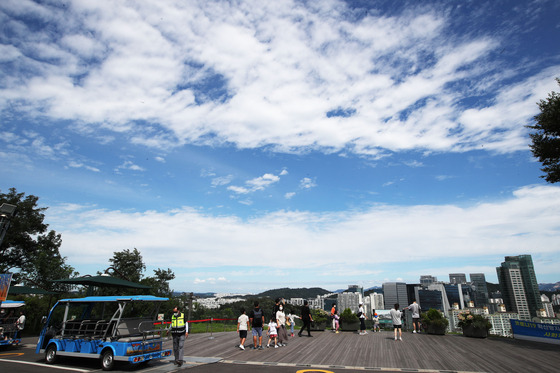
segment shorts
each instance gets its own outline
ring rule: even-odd
[[[257,337],[262,337],[262,327],[253,327],[252,330],[252,334],[254,337],[259,336]]]
[[[239,337],[242,339],[247,337],[247,330],[240,330],[239,333]]]
[[[402,325],[398,324],[400,325],[394,325],[392,326],[396,329],[402,329]]]
[[[276,338],[277,336],[277,334],[270,334],[269,337],[272,338]]]

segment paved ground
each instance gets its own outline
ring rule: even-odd
[[[288,346],[275,349],[253,350],[249,349],[251,342],[246,344],[247,349],[243,352],[237,347],[238,339],[235,332],[190,335],[185,346],[185,364],[180,368],[176,367],[170,359],[151,362],[144,366],[118,366],[116,372],[175,372],[188,370],[193,373],[223,372],[248,373],[265,371],[272,373],[340,373],[371,371],[392,372],[444,373],[457,372],[497,372],[560,372],[560,346],[533,342],[501,338],[474,339],[456,335],[437,336],[406,333],[402,342],[393,340],[391,332],[372,333],[363,336],[350,332],[335,334],[327,331],[315,332],[313,338],[290,338]],[[99,361],[94,359],[65,358],[55,365],[45,365],[43,355],[35,354],[36,337],[23,338],[23,345],[17,348],[0,350],[0,372],[87,372],[100,371]],[[166,348],[172,342],[166,341]]]

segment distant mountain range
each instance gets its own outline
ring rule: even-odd
[[[560,290],[560,282],[555,282],[557,283],[549,283],[539,284],[539,290],[542,291],[547,291],[554,292]]]
[[[312,299],[317,297],[317,295],[324,295],[330,293],[342,293],[348,289],[338,289],[334,291],[330,291],[322,288],[315,287],[313,288],[282,288],[269,290],[258,294],[244,296],[247,298],[258,298],[267,297],[272,299],[281,298],[287,299],[294,298]],[[554,283],[543,283],[538,285],[540,291],[555,292],[560,290],[560,282]],[[373,288],[364,289],[364,293],[367,295],[374,292],[382,292],[382,287],[371,287]],[[209,293],[195,293],[194,296],[198,298],[206,298],[215,296],[215,293],[207,292]],[[490,292],[499,290],[499,284],[487,283],[488,291]],[[174,291],[173,296],[180,296],[182,293]]]

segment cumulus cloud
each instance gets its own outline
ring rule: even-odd
[[[267,173],[262,176],[252,179],[246,181],[244,186],[229,186],[227,189],[237,194],[247,194],[263,190],[280,181],[280,176],[269,173]],[[283,171],[279,174],[282,176],[288,174]]]
[[[101,131],[130,134],[132,143],[163,149],[188,143],[219,146],[227,142],[241,148],[269,147],[271,151],[296,152],[312,149],[326,152],[341,151],[376,157],[396,151],[415,149],[462,152],[480,148],[507,153],[526,147],[525,126],[537,109],[535,103],[552,89],[559,65],[516,81],[509,79],[516,74],[500,68],[492,53],[509,41],[498,34],[465,36],[453,33],[453,15],[428,6],[408,6],[412,9],[388,17],[373,11],[357,18],[343,1],[327,1],[316,7],[313,3],[284,1],[204,2],[180,3],[173,1],[130,3],[71,1],[63,8],[23,1],[3,1],[1,8],[6,16],[2,58],[15,62],[0,88],[0,108],[7,109],[16,101],[20,112],[57,122],[63,119],[88,125],[73,125],[72,130],[86,131],[99,141]],[[61,33],[56,38],[32,26],[38,22],[52,25]],[[484,96],[491,96],[468,108],[463,105],[465,99]],[[48,155],[45,142],[33,146]],[[462,90],[454,89],[462,82]]]
[[[557,261],[557,243],[560,238],[557,212],[560,208],[560,188],[553,186],[534,186],[517,189],[506,199],[476,204],[471,206],[435,205],[404,206],[380,204],[358,211],[314,213],[303,211],[279,211],[243,220],[233,216],[212,216],[188,207],[164,212],[149,211],[141,212],[110,211],[89,206],[54,206],[49,208],[49,222],[64,238],[61,251],[71,264],[97,263],[104,266],[116,248],[138,248],[147,263],[153,266],[169,266],[168,257],[174,257],[173,270],[223,266],[229,268],[248,266],[247,259],[258,252],[262,263],[272,263],[277,270],[292,268],[292,261],[276,261],[278,252],[298,259],[299,263],[307,263],[306,270],[313,271],[317,268],[336,268],[352,272],[355,268],[354,258],[364,252],[398,252],[398,255],[361,256],[364,263],[382,271],[385,264],[401,264],[405,257],[407,262],[426,261],[434,265],[442,258],[461,258],[465,260],[477,256],[501,258],[514,252],[523,252],[530,249],[534,256]],[[540,269],[555,270],[554,265]],[[348,255],[340,256],[341,249]],[[177,256],[178,251],[186,254]]]

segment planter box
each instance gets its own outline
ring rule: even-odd
[[[471,325],[463,327],[463,335],[467,337],[478,338],[486,338],[488,335],[488,331],[484,328],[480,328]]]
[[[359,321],[357,322],[345,323],[341,323],[339,330],[344,331],[359,331],[360,329],[360,323]]]
[[[445,335],[446,333],[447,327],[435,326],[434,326],[429,325],[424,328],[426,333],[428,334],[441,335]]]
[[[327,323],[325,322],[316,323],[318,322],[312,322],[311,325],[311,330],[314,331],[324,331],[326,328]]]

